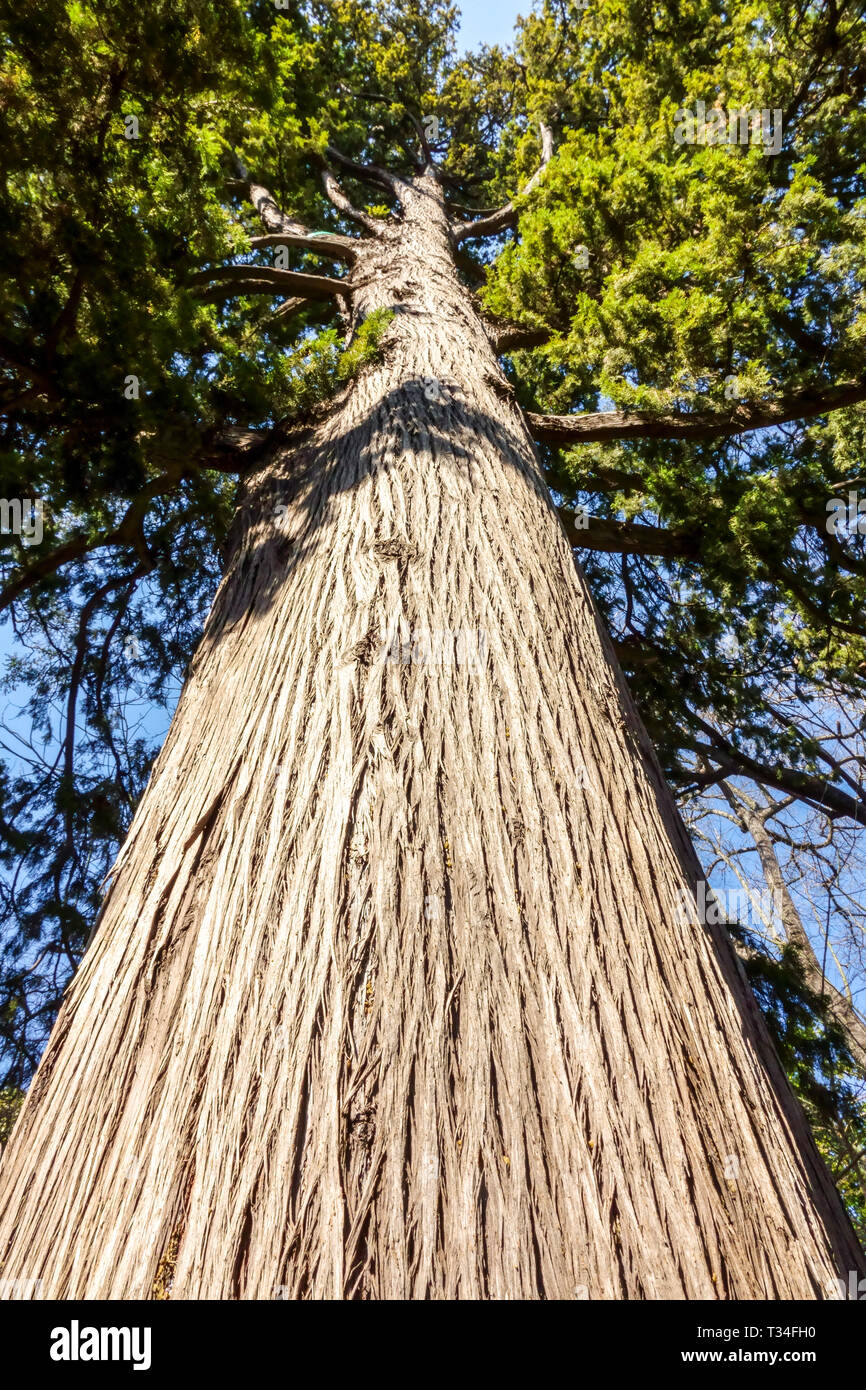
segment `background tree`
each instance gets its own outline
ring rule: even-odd
[[[314,440],[393,368],[418,285],[383,306],[356,271],[362,245],[420,223],[406,180],[438,168],[433,185],[448,199],[450,252],[501,365],[479,378],[502,457],[517,403],[541,448],[547,479],[668,777],[687,794],[745,779],[857,827],[864,816],[862,765],[815,736],[807,717],[840,691],[855,709],[863,691],[863,537],[855,528],[827,530],[827,500],[848,496],[862,472],[863,69],[859,6],[543,6],[522,28],[517,49],[454,60],[451,8],[443,4],[184,6],[149,4],[133,18],[116,6],[51,5],[5,20],[3,377],[5,494],[45,498],[48,536],[36,550],[15,541],[1,597],[18,641],[9,681],[24,688],[36,735],[11,763],[3,787],[6,946],[2,983],[8,1085],[27,1085],[65,983],[83,952],[113,858],[147,778],[152,749],[139,702],[172,704],[221,572],[237,580],[211,622],[221,634],[240,621],[238,586],[267,608],[297,558],[275,524],[312,506]],[[424,1202],[401,1219],[422,1231],[407,1268],[371,1270],[371,1195],[364,1190],[347,1242],[358,1265],[299,1275],[298,1250],[313,1250],[323,1214],[296,1213],[298,1245],[251,1269],[249,1217],[224,1216],[221,1277],[232,1293],[281,1283],[375,1294],[392,1287],[458,1287],[460,1276],[432,1273],[438,1228]],[[675,111],[696,102],[783,111],[782,151],[675,143]],[[443,384],[449,440],[467,426],[458,400],[430,368],[372,446],[435,451]],[[593,1290],[652,1291],[622,1231],[624,1187],[599,1178],[609,1255],[582,1269]],[[181,1262],[180,1288],[208,1286],[178,1193],[149,1217],[154,1258]],[[766,973],[758,992],[772,1022],[805,1008],[806,1027],[833,1048],[809,983]],[[367,1173],[376,1106],[343,1077],[355,1184]],[[728,1250],[685,1291],[756,1291],[761,1281]],[[515,1287],[540,1292],[583,1282],[547,1255],[533,1274],[523,1251]],[[508,1209],[502,1169],[517,1163],[506,1147],[482,1159],[482,1209]],[[198,777],[179,759],[204,816],[231,768],[212,765]],[[415,642],[410,609],[375,659],[398,666]],[[502,798],[510,839],[531,861],[537,831]],[[822,1224],[853,1259],[820,1174],[811,1173]],[[465,1288],[507,1289],[509,1251],[498,1251],[499,1275],[462,1274]],[[178,948],[166,930],[149,965],[149,992]],[[381,1010],[374,973],[366,972],[362,1013]],[[423,1194],[430,1157],[423,1147],[409,1165]],[[452,883],[451,840],[443,829],[440,882]],[[135,1205],[121,1164],[111,1200]],[[800,1122],[783,1098],[777,1143]],[[827,1056],[812,1049],[810,1076],[820,1085]],[[206,673],[216,645],[206,638],[195,661]],[[403,585],[412,554],[390,557]],[[438,1005],[460,999],[458,971]],[[453,914],[459,869],[441,907]],[[500,756],[512,729],[495,729]],[[118,900],[116,870],[104,911]],[[156,1275],[137,1269],[125,1288]]]

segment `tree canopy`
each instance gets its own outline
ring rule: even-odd
[[[85,948],[107,875],[156,751],[153,708],[171,709],[219,577],[222,551],[243,480],[270,444],[321,408],[377,346],[377,323],[346,340],[338,283],[370,219],[400,217],[390,171],[406,174],[435,160],[456,225],[453,253],[483,312],[544,458],[551,487],[669,779],[688,798],[746,779],[787,813],[782,839],[810,824],[854,834],[865,819],[863,694],[866,687],[866,518],[864,337],[866,69],[862,4],[835,0],[543,0],[518,27],[513,48],[457,53],[456,7],[441,0],[346,2],[48,0],[36,7],[3,7],[0,119],[2,496],[42,503],[43,540],[5,533],[0,603],[10,636],[6,688],[23,706],[7,733],[0,808],[2,963],[0,967],[0,1084],[27,1085],[64,986]],[[779,1004],[792,982],[765,968],[758,991],[814,1088],[851,1071],[844,1047],[809,1062],[818,1014]],[[833,907],[863,933],[863,913],[849,890]]]

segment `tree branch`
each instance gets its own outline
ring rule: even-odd
[[[267,235],[251,239],[251,246],[256,248],[274,245],[286,245],[352,264],[357,258],[358,250],[356,242],[350,237],[330,232],[312,232],[303,224],[283,213],[267,189],[252,182],[249,187],[249,198],[259,215]]]
[[[345,156],[335,147],[328,145],[326,151],[328,157],[356,179],[378,185],[396,197],[399,197],[400,186],[405,182],[400,176],[377,165],[368,165],[357,162]]]
[[[273,298],[276,292],[270,283],[262,280],[250,280],[232,284],[215,285],[199,292],[196,297],[207,303],[219,303],[242,295],[246,296],[265,295]],[[302,303],[313,303],[308,301],[295,298],[290,301],[283,301],[297,307]]]
[[[290,297],[282,302],[276,309],[270,317],[272,319],[287,317],[305,307],[311,305],[312,301],[301,297]]]
[[[491,214],[474,221],[464,221],[451,228],[452,246],[456,249],[464,240],[481,238],[499,233],[516,224],[517,212],[515,202],[511,200]],[[542,162],[519,195],[522,199],[537,186],[553,154],[553,135],[551,129],[541,121],[540,128],[542,148]]]
[[[383,220],[373,215],[356,208],[351,202],[343,190],[338,180],[331,170],[325,168],[322,172],[322,179],[324,190],[332,205],[346,217],[358,223],[373,234],[379,234],[385,225]]]
[[[544,345],[557,331],[548,327],[531,328],[514,323],[495,323],[489,320],[483,320],[485,330],[497,356],[516,349],[527,349]]]
[[[12,602],[42,579],[55,572],[69,562],[81,558],[93,548],[84,534],[72,538],[60,546],[25,567],[16,577],[0,589],[0,612],[4,611]]]
[[[207,434],[203,439],[201,457],[196,459],[196,467],[234,474],[245,472],[265,451],[273,435],[273,430],[252,430],[237,426],[223,426]]]
[[[323,232],[301,233],[290,229],[257,237],[250,238],[250,248],[256,250],[279,246],[285,246],[303,250],[331,259],[340,260],[352,266],[358,257],[357,243],[350,237],[344,237],[337,233]]]
[[[571,547],[616,553],[657,556],[668,559],[697,560],[701,554],[698,535],[682,531],[673,531],[639,522],[630,522],[588,515],[586,527],[578,525],[575,512],[563,506],[558,512]]]
[[[536,441],[556,445],[645,438],[679,438],[703,440],[733,435],[815,417],[866,400],[866,380],[846,382],[819,390],[812,388],[795,393],[776,402],[742,404],[727,414],[721,413],[661,415],[621,412],[604,412],[562,416],[530,413],[526,415],[530,431]]]
[[[273,295],[282,290],[294,291],[305,298],[323,300],[346,297],[349,285],[340,280],[270,267],[250,265],[220,267],[196,273],[188,281],[192,286],[204,285],[208,286],[199,296],[206,299],[253,293],[269,293]],[[225,289],[225,293],[219,295],[217,286],[207,283],[216,280]]]
[[[860,825],[866,823],[866,801],[861,797],[855,797],[817,776],[779,764],[769,766],[733,747],[727,740],[692,711],[689,715],[712,740],[709,744],[682,738],[681,744],[718,766],[721,771],[711,779],[719,782],[722,777],[733,775],[745,776],[766,787],[784,791],[807,801],[832,819],[848,816]]]

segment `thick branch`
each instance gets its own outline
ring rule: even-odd
[[[330,145],[325,148],[328,157],[356,179],[378,185],[398,198],[401,186],[404,182],[400,176],[378,165],[368,165],[359,163],[345,156],[336,148]]]
[[[251,239],[251,247],[257,248],[275,245],[286,245],[352,264],[357,258],[357,245],[352,238],[333,232],[311,232],[306,226],[283,213],[267,189],[252,182],[249,189],[250,199],[259,215],[267,235]]]
[[[322,171],[322,179],[324,190],[332,205],[346,217],[364,227],[373,234],[378,234],[385,224],[382,220],[355,207],[345,193],[333,172],[326,168]]]
[[[208,283],[216,280],[228,291],[223,297],[239,294],[258,293],[277,293],[284,290],[290,291],[309,299],[323,300],[346,297],[348,286],[340,280],[270,267],[250,265],[220,267],[198,273],[189,280],[192,285],[208,285],[200,297],[207,298],[220,297],[217,291],[218,287]]]
[[[486,319],[484,323],[485,330],[496,353],[500,354],[519,349],[526,349],[543,346],[557,331],[548,327],[532,328],[512,323],[495,323]]]
[[[271,316],[271,319],[283,318],[301,310],[302,308],[310,306],[311,301],[302,297],[290,297],[284,301],[276,308]]]
[[[557,445],[643,438],[679,438],[703,440],[738,434],[810,418],[866,400],[866,380],[843,383],[819,390],[811,389],[795,393],[776,402],[742,404],[729,413],[658,415],[622,412],[605,412],[563,416],[527,413],[529,429],[536,441]]]
[[[422,159],[416,159],[416,167],[422,172],[428,168],[436,165],[435,153],[429,142],[423,125],[411,111],[406,110],[405,114],[411,122],[418,138]]]
[[[859,824],[866,824],[866,802],[834,786],[823,778],[779,764],[769,766],[735,748],[719,734],[692,713],[692,717],[710,736],[713,742],[706,744],[693,740],[682,739],[682,745],[713,763],[721,770],[711,778],[704,776],[693,779],[702,783],[711,780],[719,781],[723,776],[747,776],[761,785],[783,791],[806,800],[830,818],[849,817]]]
[[[292,229],[287,229],[283,231],[252,238],[250,242],[251,249],[256,250],[279,246],[285,246],[303,250],[331,259],[339,260],[351,265],[356,261],[358,253],[357,244],[352,238],[329,232],[300,233]]]
[[[456,225],[451,231],[452,244],[456,249],[464,240],[481,238],[499,233],[516,224],[517,218],[517,209],[514,201],[510,201],[493,213],[474,221],[465,221]],[[522,191],[519,197],[524,197],[532,191],[541,179],[543,173],[553,154],[553,133],[542,121],[540,127],[542,146],[542,159],[541,164]]]
[[[274,433],[270,430],[252,430],[237,426],[223,426],[204,437],[201,456],[195,460],[197,467],[233,474],[244,473],[266,450]]]
[[[453,252],[454,263],[457,267],[469,280],[471,289],[476,292],[483,286],[486,280],[486,267],[472,258],[464,249],[457,248]]]
[[[657,556],[668,559],[695,560],[701,555],[698,537],[688,532],[677,532],[639,522],[628,522],[588,515],[586,526],[579,525],[576,512],[564,507],[559,510],[559,515],[571,546],[613,553]]]
[[[237,283],[212,286],[198,293],[197,297],[204,302],[222,302],[242,295],[246,296],[265,295],[273,298],[275,291],[273,286],[263,280],[251,280]],[[305,304],[311,304],[313,301],[295,297],[280,304],[272,317],[280,316],[285,304],[290,306],[285,312],[291,312]]]

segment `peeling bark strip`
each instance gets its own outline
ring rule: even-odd
[[[457,279],[438,184],[429,173],[400,190],[404,217],[363,242],[348,280],[355,323],[377,307],[394,309],[382,363],[366,370],[299,450],[278,454],[253,476],[234,533],[232,556],[168,737],[117,864],[95,940],[68,995],[1,1170],[0,1257],[4,1278],[41,1277],[47,1298],[571,1298],[582,1285],[591,1298],[820,1297],[864,1261],[722,930],[679,920],[680,891],[701,874],[551,504],[520,410],[509,397],[485,330]],[[419,630],[484,633],[481,663],[392,661],[387,653]]]

